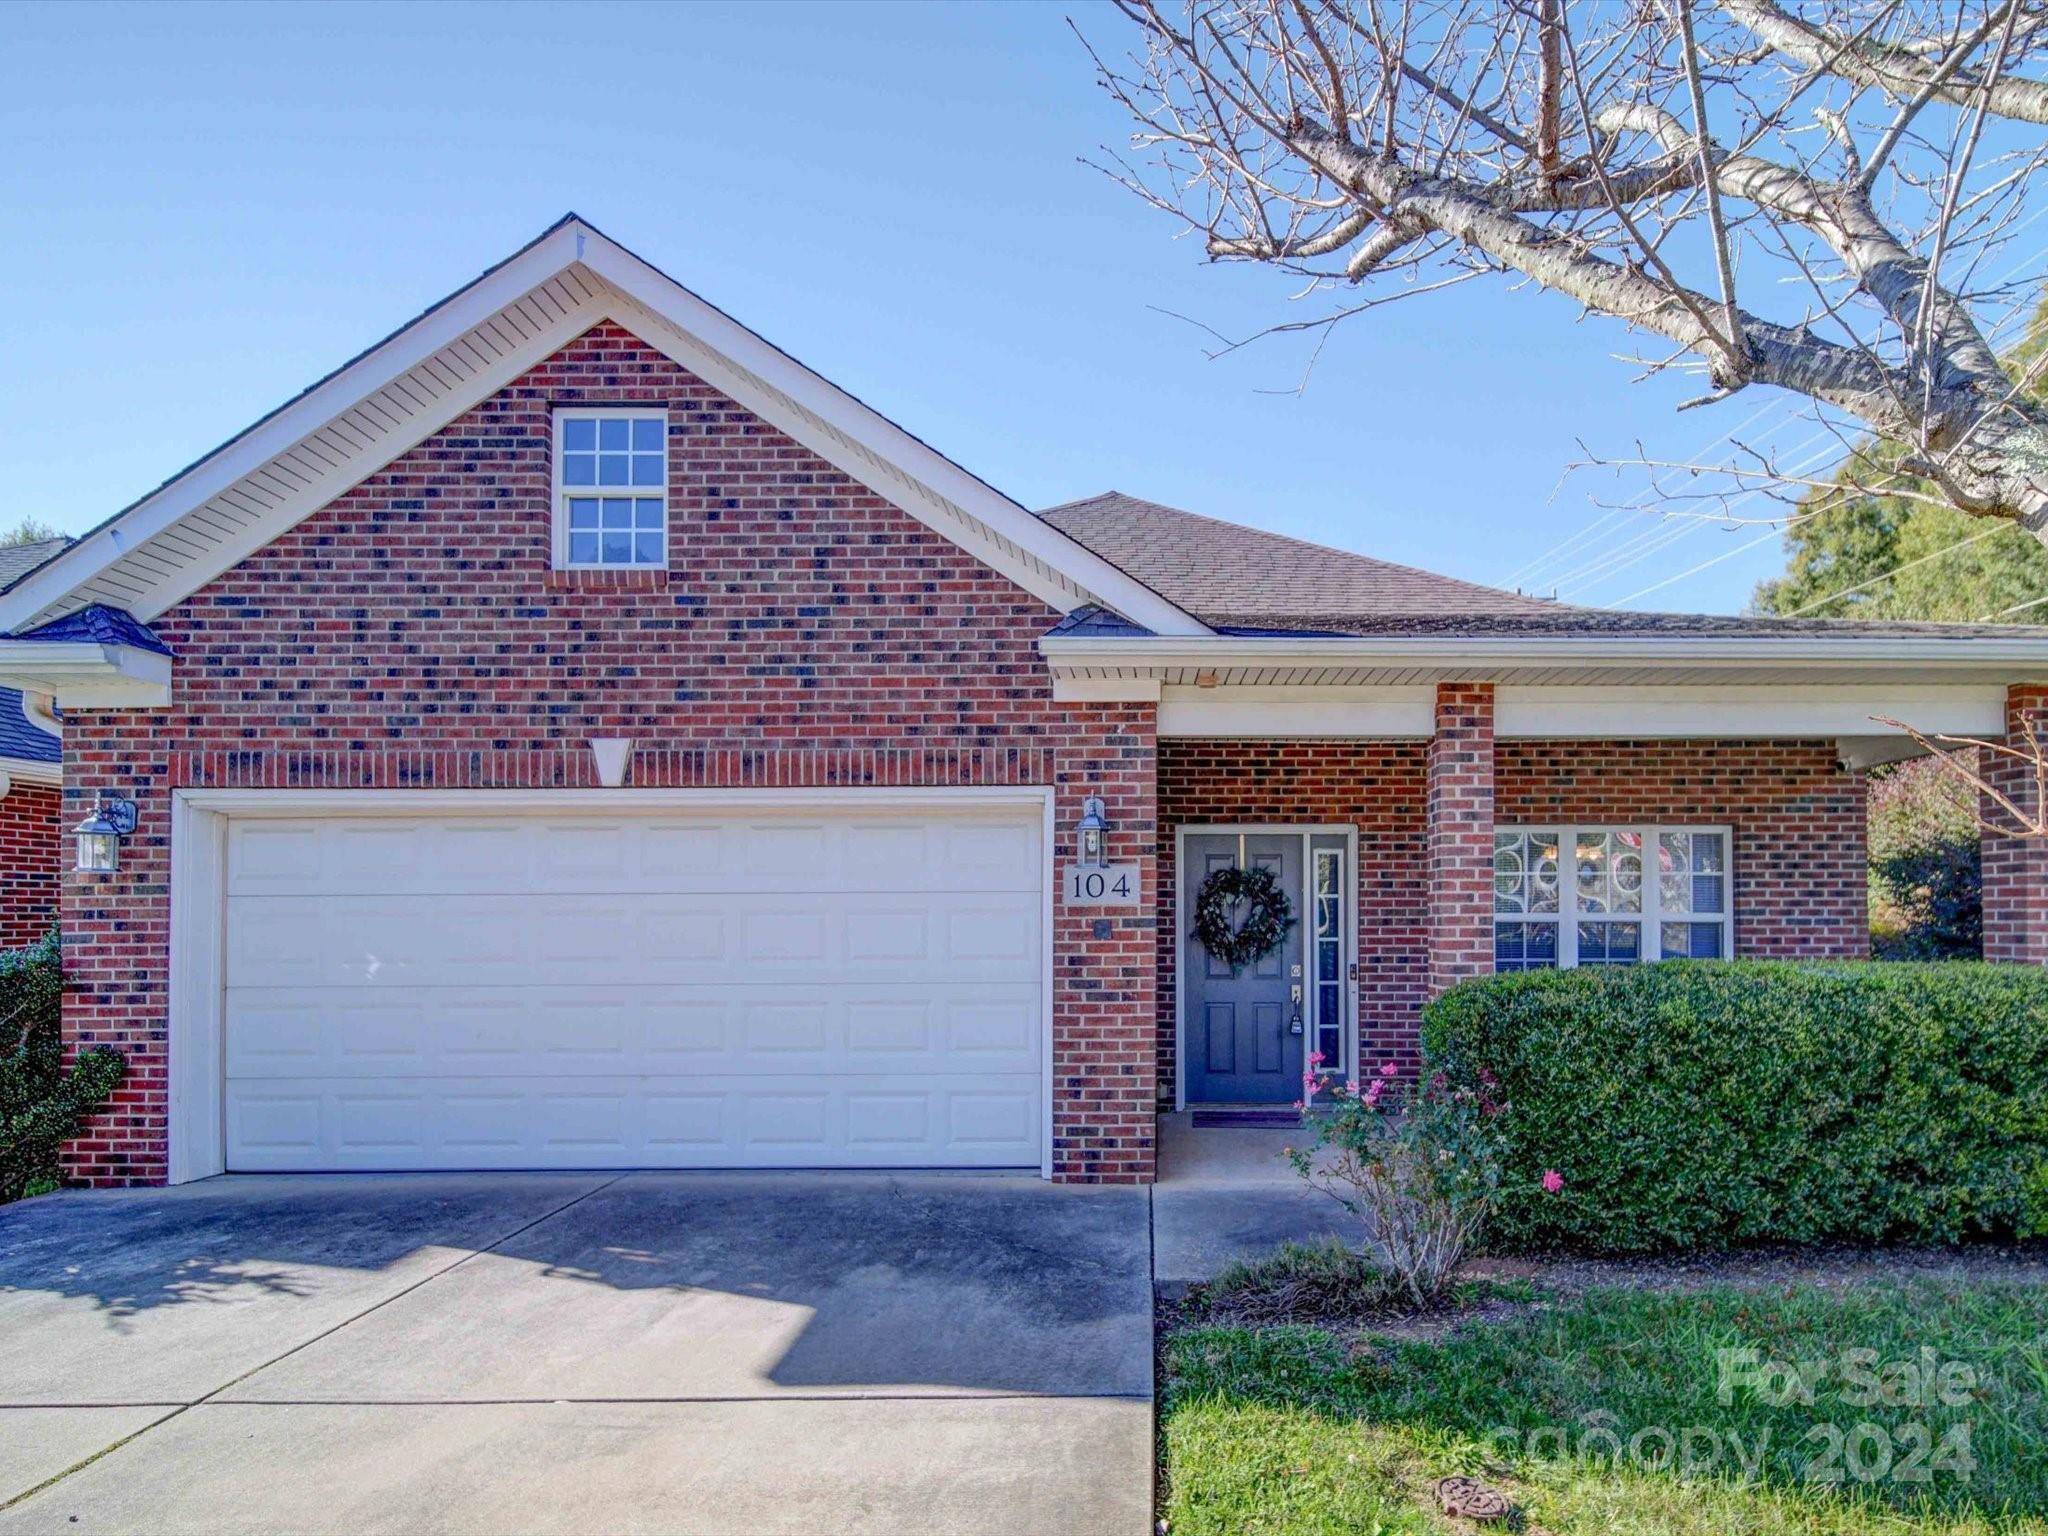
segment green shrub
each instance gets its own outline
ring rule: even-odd
[[[1505,1176],[1526,1181],[1555,1166],[1566,1178],[1562,1198],[1503,1207],[1492,1229],[1492,1246],[1630,1253],[1773,1242],[1958,1240],[2048,1233],[2048,969],[1958,962],[1940,964],[1669,962],[1650,966],[1527,973],[1464,983],[1424,1010],[1424,1057],[1452,1085],[1484,1086],[1504,1103]]]
[[[1896,764],[1872,774],[1868,799],[1868,828],[1871,924],[1875,957],[1887,960],[1979,959],[1982,954],[1981,864],[1976,794],[1939,760],[1929,757]]]
[[[104,1104],[124,1074],[126,1064],[118,1052],[103,1047],[81,1053],[68,1074],[64,1069],[60,1021],[62,978],[59,945],[55,933],[39,944],[16,951],[0,951],[0,1203],[55,1184],[58,1170],[58,1149],[87,1116]]]

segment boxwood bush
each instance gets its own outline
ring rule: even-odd
[[[126,1063],[117,1051],[102,1047],[81,1053],[68,1073],[64,1068],[60,1021],[62,982],[59,943],[54,933],[37,946],[0,952],[0,1204],[56,1184],[59,1146],[78,1130],[83,1119],[104,1104],[123,1075]]]
[[[1565,1176],[1563,1197],[1510,1203],[1498,1216],[1489,1245],[1505,1250],[1564,1246],[1599,1253],[1638,1253],[1773,1242],[1940,1241],[2048,1233],[2048,968],[1978,964],[1668,962],[1649,966],[1527,973],[1463,983],[1424,1011],[1425,1068],[1501,1102],[1508,1178],[1528,1185],[1552,1167]]]

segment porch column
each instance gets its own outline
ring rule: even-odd
[[[1494,687],[1483,683],[1440,683],[1436,689],[1434,734],[1427,750],[1426,822],[1428,883],[1428,990],[1432,997],[1466,977],[1491,974],[1493,967]]]
[[[2048,965],[2048,839],[2009,836],[1994,829],[2011,825],[2011,817],[1988,795],[1984,795],[1980,815],[1985,827],[1981,840],[1983,948],[1985,960]],[[2011,745],[2025,746],[2025,722],[2031,720],[2044,745],[2048,747],[2048,684],[2018,684],[2008,688],[2006,738]],[[2032,817],[2041,810],[2034,803],[2034,776],[2027,765],[1980,751],[1980,769],[1985,779]]]

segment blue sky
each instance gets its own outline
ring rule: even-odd
[[[1299,395],[1307,344],[1282,338],[1212,363],[1185,315],[1235,335],[1291,315],[1285,277],[1212,265],[1165,220],[1078,162],[1127,133],[1066,22],[1115,47],[1126,24],[1086,5],[8,6],[0,82],[0,285],[10,319],[0,376],[0,457],[13,471],[0,518],[33,514],[72,532],[91,526],[572,209],[1026,504],[1042,506],[1112,488],[1391,559],[1496,583],[1594,523],[1641,482],[1564,472],[1581,448],[1690,454],[1766,406],[1757,435],[1790,410],[1760,395],[1678,417],[1682,386],[1632,384],[1626,334],[1550,299],[1476,284],[1372,312],[1335,335]],[[1766,530],[1684,523],[1646,558],[1580,578],[1564,595],[1613,604],[1703,561],[1720,562],[1630,604],[1733,611],[1780,558]],[[1610,519],[1540,574],[1642,553],[1649,518]]]

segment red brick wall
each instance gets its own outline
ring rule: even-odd
[[[1983,947],[1985,960],[2039,964],[2048,963],[2048,840],[2020,837],[1997,829],[2014,827],[2012,815],[1989,794],[1983,796],[1979,814],[1986,827],[1980,839],[1983,881]],[[2026,815],[2038,819],[2033,774],[2026,764],[1979,749],[1978,764],[1983,777]],[[2025,722],[2031,718],[2042,742],[2048,745],[2048,685],[2024,685],[2008,689],[2007,736],[2012,745],[2025,747]]]
[[[183,785],[482,787],[593,785],[585,737],[623,734],[639,743],[632,782],[665,785],[1054,784],[1063,835],[1090,792],[1106,799],[1114,856],[1152,871],[1154,711],[1151,705],[1054,706],[1035,643],[1057,614],[623,331],[601,326],[156,621],[178,658],[174,708],[164,713],[81,714],[66,722],[67,794],[80,803],[105,788],[138,798],[143,819],[115,877],[67,877],[64,929],[77,983],[65,1014],[74,1041],[114,1043],[130,1053],[132,1071],[114,1106],[73,1152],[72,1175],[97,1184],[158,1179],[165,1174],[168,790]],[[1055,1170],[1065,1179],[1139,1181],[1152,1173],[1154,916],[1141,909],[1058,912],[1054,927]],[[670,568],[663,577],[550,573],[551,407],[579,403],[665,405],[670,412]]]
[[[15,948],[41,940],[56,920],[64,849],[61,797],[58,788],[16,780],[0,801],[0,948]]]
[[[1832,742],[1518,741],[1499,742],[1496,754],[1496,811],[1501,823],[1669,821],[1732,825],[1733,895],[1737,954],[1746,957],[1793,959],[1867,958],[1869,949],[1864,780],[1838,767]]]
[[[1831,743],[1742,742],[1512,741],[1495,745],[1492,792],[1500,822],[1663,820],[1733,825],[1737,953],[1760,958],[1864,957],[1868,948],[1862,779],[1837,769]],[[1416,1062],[1418,1014],[1429,993],[1428,742],[1208,740],[1169,739],[1159,742],[1158,1072],[1162,1103],[1171,1103],[1177,1050],[1176,934],[1184,925],[1174,907],[1174,829],[1180,825],[1241,822],[1355,825],[1359,836],[1358,940],[1363,1061]]]
[[[1444,684],[1436,686],[1435,731],[1427,749],[1428,991],[1432,997],[1467,978],[1493,973],[1493,829],[1495,822],[1494,688],[1489,684]]]

